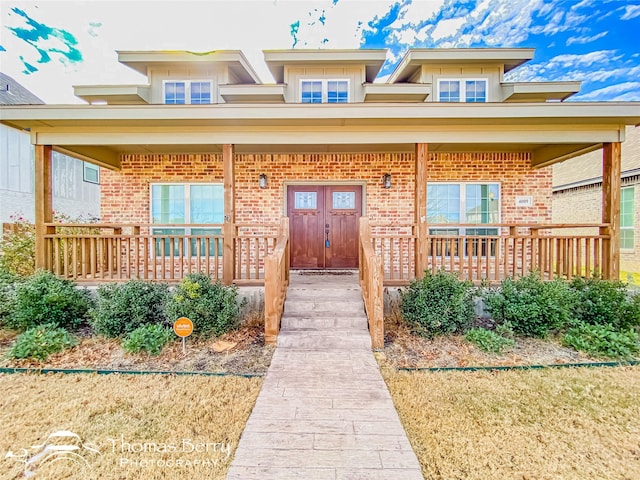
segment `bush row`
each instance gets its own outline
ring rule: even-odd
[[[623,282],[615,281],[606,281],[599,278],[543,281],[538,274],[534,272],[518,279],[505,279],[498,288],[474,287],[471,282],[459,280],[456,275],[441,271],[434,274],[426,271],[424,278],[413,282],[402,293],[402,309],[404,318],[416,333],[428,337],[452,333],[467,333],[467,338],[485,350],[498,352],[512,344],[508,341],[502,341],[499,337],[509,340],[509,335],[499,332],[512,332],[519,336],[543,338],[551,334],[564,334],[563,343],[594,355],[629,358],[638,353],[638,333],[640,329],[640,295],[631,295]],[[476,330],[469,331],[475,317],[473,301],[481,297],[496,326],[495,335]]]
[[[31,357],[40,358],[54,352],[38,348],[36,340],[50,339],[49,345],[64,337],[60,332],[74,331],[83,325],[89,324],[96,333],[113,338],[123,338],[123,344],[128,351],[144,350],[157,354],[172,336],[170,328],[174,320],[182,316],[190,318],[194,325],[194,334],[205,336],[218,336],[238,326],[241,304],[238,300],[236,288],[215,283],[205,274],[190,274],[171,292],[166,284],[134,280],[120,284],[103,284],[98,288],[95,300],[84,290],[78,289],[73,282],[61,279],[48,272],[40,271],[25,279],[0,270],[0,325],[23,332],[11,354],[16,358],[24,358],[24,352],[29,352]],[[70,345],[65,339],[61,344]],[[36,355],[33,351],[43,352]]]

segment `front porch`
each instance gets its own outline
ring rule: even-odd
[[[239,155],[232,144],[221,145],[221,155],[204,160],[202,165],[218,165],[211,174],[222,179],[220,190],[224,195],[222,223],[142,223],[121,221],[125,218],[157,217],[149,203],[149,178],[192,180],[194,174],[174,172],[172,157],[162,157],[167,173],[132,181],[125,178],[138,170],[120,163],[127,176],[114,173],[109,195],[103,194],[103,209],[109,223],[60,225],[52,222],[51,146],[36,145],[36,264],[63,277],[85,284],[139,279],[176,283],[190,273],[203,272],[227,285],[265,285],[266,341],[275,342],[286,295],[291,258],[291,233],[286,203],[287,184],[309,178],[344,178],[346,182],[361,181],[363,196],[363,213],[353,242],[374,349],[383,344],[382,297],[383,286],[404,286],[427,271],[445,270],[458,273],[462,279],[497,283],[507,277],[526,275],[530,270],[538,270],[544,278],[600,275],[612,279],[618,278],[620,163],[620,143],[607,143],[603,150],[603,214],[601,224],[552,225],[546,203],[518,210],[499,206],[513,203],[530,189],[541,190],[530,198],[543,203],[549,186],[546,175],[538,176],[524,153],[487,155],[484,165],[475,163],[482,155],[428,154],[428,144],[414,144],[414,153],[313,156],[320,161],[308,167],[309,155],[264,156],[272,162],[257,168],[253,163],[268,161],[255,155]],[[484,190],[497,186],[498,207],[485,207],[492,198],[481,196],[476,209],[495,208],[471,217],[475,223],[436,223],[428,206],[428,184],[466,179],[481,181]],[[395,174],[396,190],[379,185],[381,171],[389,169],[389,161],[400,173]],[[270,190],[257,189],[250,181],[271,166]],[[150,168],[135,155],[125,159],[142,173]],[[319,172],[332,160],[332,177]],[[193,158],[181,155],[176,158],[187,165],[193,163]],[[149,156],[149,166],[153,167],[160,157]],[[507,171],[498,174],[497,159]],[[523,215],[534,222],[513,221]],[[487,184],[488,179],[501,179],[501,184]],[[456,166],[450,163],[453,157],[460,163]],[[261,217],[261,222],[245,221]]]

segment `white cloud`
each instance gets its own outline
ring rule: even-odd
[[[449,37],[454,35],[466,21],[464,17],[455,18],[446,20],[442,20],[438,23],[436,27],[431,33],[431,37],[436,41]]]
[[[626,7],[625,5],[625,10],[624,14],[620,17],[623,20],[629,20],[637,17],[640,16],[640,5],[627,5]]]
[[[601,38],[607,35],[609,33],[606,31],[590,36],[571,37],[566,41],[566,45],[569,46],[573,44],[584,44],[592,42]]]
[[[619,101],[640,100],[640,82],[626,82],[612,85],[595,90],[585,94],[574,97],[577,101],[605,101]]]

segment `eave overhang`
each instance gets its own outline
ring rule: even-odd
[[[73,87],[75,96],[81,98],[90,104],[99,102],[109,104],[135,104],[140,105],[150,103],[150,85],[80,85]]]
[[[227,103],[285,103],[285,89],[286,85],[282,84],[263,84],[259,85],[219,85],[220,94]]]
[[[397,84],[375,83],[363,84],[364,90],[364,101],[368,103],[373,102],[391,103],[398,102],[424,102],[432,92],[432,84]]]
[[[243,83],[250,84],[261,83],[260,79],[241,50],[217,50],[206,52],[174,51],[117,51],[119,62],[147,76],[149,68],[163,67],[174,68],[187,67],[194,68],[205,67],[215,64],[226,64],[240,80]]]
[[[557,101],[563,101],[580,91],[581,82],[501,82],[502,93],[504,102],[534,102]]]
[[[118,169],[120,155],[128,153],[218,153],[222,144],[235,144],[238,152],[412,151],[414,143],[429,143],[429,152],[464,151],[530,151],[533,167],[545,166],[600,147],[602,143],[624,141],[624,126],[640,124],[640,103],[593,103],[461,104],[434,103],[394,104],[375,103],[311,105],[293,104],[152,105],[134,106],[129,105],[9,106],[0,108],[0,122],[15,128],[30,130],[33,143],[52,145]]]
[[[274,78],[276,83],[284,83],[284,66],[309,65],[337,66],[348,65],[361,65],[365,67],[366,75],[366,82],[372,83],[378,74],[386,59],[386,49],[313,50],[297,49],[293,50],[264,50],[263,53],[265,61]]]
[[[435,48],[433,49],[410,49],[405,55],[387,81],[387,83],[398,83],[405,82],[423,65],[431,64],[446,65],[502,64],[505,73],[532,59],[534,55],[534,49],[523,48]]]

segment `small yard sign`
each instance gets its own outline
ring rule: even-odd
[[[173,329],[177,336],[182,337],[182,348],[184,354],[185,352],[185,338],[192,334],[193,330],[193,324],[191,320],[185,317],[180,317],[175,321],[173,325]]]

